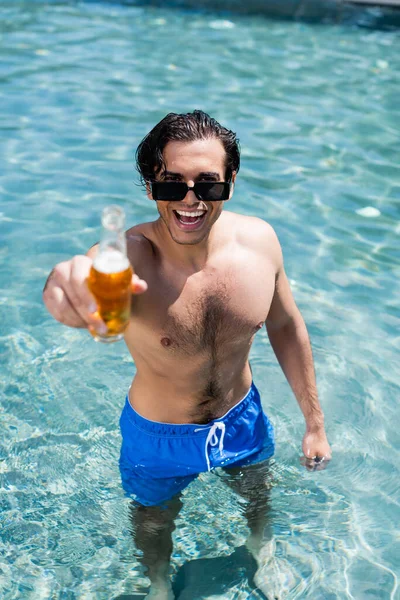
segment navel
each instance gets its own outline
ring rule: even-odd
[[[163,347],[169,347],[172,343],[171,339],[167,337],[163,337],[161,340],[161,343]]]

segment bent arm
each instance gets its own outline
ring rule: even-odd
[[[293,297],[287,277],[284,270],[282,254],[278,240],[276,238],[276,279],[275,290],[269,313],[266,320],[266,327],[270,342],[279,363],[290,385],[305,419],[306,431],[303,441],[303,451],[306,457],[323,457],[330,458],[330,449],[326,436],[324,426],[324,415],[318,397],[314,365],[310,340],[305,323]]]
[[[283,268],[277,276],[275,292],[271,307],[266,322],[266,326],[271,345],[282,369],[291,387],[306,421],[307,431],[317,430],[324,427],[324,416],[318,398],[313,358],[309,336],[302,316],[294,301],[286,275]]]

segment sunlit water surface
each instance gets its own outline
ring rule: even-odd
[[[0,596],[6,600],[142,598],[148,584],[131,540],[127,500],[122,493],[117,462],[120,442],[118,417],[135,368],[122,343],[107,347],[95,344],[87,333],[62,327],[50,318],[41,303],[41,290],[49,270],[57,262],[84,251],[97,240],[100,210],[110,202],[124,206],[131,224],[155,218],[155,208],[138,185],[133,165],[134,149],[144,134],[167,113],[202,108],[239,133],[242,146],[242,168],[230,209],[266,219],[275,227],[283,247],[287,272],[312,338],[321,399],[335,459],[324,473],[307,473],[299,463],[304,422],[270,347],[265,331],[258,333],[252,352],[254,376],[277,434],[271,518],[284,598],[335,599],[399,598],[399,420],[400,114],[400,46],[398,33],[270,21],[260,18],[98,3],[5,1],[1,5],[1,114],[2,168],[0,176],[1,327],[0,544]],[[247,534],[242,505],[218,478],[207,473],[187,489],[175,536],[172,570],[181,600],[221,596],[227,600],[264,597],[252,585],[252,566],[243,547]]]

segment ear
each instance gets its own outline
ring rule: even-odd
[[[235,171],[232,172],[231,185],[229,199],[231,199],[232,195],[233,195],[235,182],[237,173]]]
[[[146,184],[146,194],[148,198],[148,199],[153,200],[151,189],[150,182],[147,181]]]

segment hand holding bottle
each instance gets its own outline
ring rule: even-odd
[[[103,239],[108,237],[103,235],[99,248],[89,252],[89,256],[78,255],[67,261],[62,262],[56,265],[49,277],[43,292],[43,300],[49,312],[56,320],[70,327],[83,328],[88,328],[96,338],[105,336],[108,342],[116,333],[121,338],[122,331],[116,332],[113,323],[114,332],[110,332],[104,319],[115,318],[115,313],[100,310],[99,299],[98,295],[90,292],[88,281],[93,271],[93,263],[97,261],[101,269],[97,277],[104,280],[102,270],[110,271],[117,266],[122,264],[118,251],[110,258],[101,259],[102,252],[101,248]],[[129,284],[125,294],[125,306],[127,305],[126,296],[131,294],[141,294],[147,290],[147,284],[136,275],[130,272],[129,277]],[[126,255],[125,237],[124,234],[121,238],[125,263],[125,267],[131,268]],[[122,325],[123,329],[127,326],[126,319]],[[108,248],[107,244],[103,245],[103,250]],[[128,315],[125,308],[125,320]],[[110,297],[107,305],[110,307]]]
[[[71,259],[57,264],[53,270],[47,282],[43,295],[44,302],[51,315],[58,321],[68,326],[78,328],[87,328],[92,327],[101,334],[108,329],[97,312],[97,305],[96,300],[90,292],[87,283],[93,260],[87,256],[77,255]],[[143,294],[147,289],[147,284],[134,274],[131,281],[131,288],[132,294]]]

